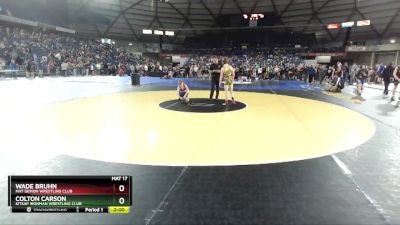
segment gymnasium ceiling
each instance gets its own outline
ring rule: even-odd
[[[168,41],[179,43],[187,36],[199,35],[211,28],[216,30],[220,29],[215,21],[220,15],[229,14],[260,13],[274,12],[281,17],[277,25],[296,32],[315,33],[318,39],[328,41],[343,40],[346,32],[342,29],[336,30],[327,30],[325,25],[331,23],[369,19],[371,20],[371,26],[365,27],[356,27],[352,29],[352,38],[371,38],[378,39],[395,37],[400,34],[400,0],[394,0],[170,0],[164,3],[157,0],[67,0],[69,18],[71,27],[77,30],[98,35],[102,37],[109,37],[133,40],[145,40],[153,38],[148,35],[143,35],[141,30],[146,28],[155,29],[175,30],[175,37],[168,37]]]

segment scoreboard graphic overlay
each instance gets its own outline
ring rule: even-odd
[[[8,182],[9,192],[8,203],[12,213],[128,213],[132,204],[132,176],[119,176],[8,176]]]

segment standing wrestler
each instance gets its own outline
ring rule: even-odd
[[[391,101],[395,101],[395,98],[396,90],[400,82],[400,66],[397,66],[393,73],[394,81],[394,85],[392,93]],[[400,101],[400,96],[399,99]]]
[[[218,99],[219,95],[220,78],[221,68],[221,67],[218,62],[218,58],[214,58],[210,67],[211,79],[211,86],[210,99],[212,99],[214,95],[214,90],[216,91],[216,95],[215,99]]]
[[[233,89],[233,84],[235,75],[235,71],[233,67],[230,65],[229,64],[229,60],[228,58],[224,58],[223,62],[224,64],[222,68],[221,67],[220,78],[220,83],[221,85],[223,80],[224,81],[225,99],[225,104],[228,105],[230,100],[231,100],[234,105],[235,103]],[[230,98],[228,98],[228,93],[230,93]]]

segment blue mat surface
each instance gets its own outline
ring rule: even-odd
[[[320,91],[324,90],[320,86],[312,85],[303,82],[295,81],[281,80],[283,81],[256,81],[251,84],[235,84],[234,88],[237,90],[294,90],[292,91],[299,90]],[[183,80],[190,87],[188,88],[209,89],[210,87],[210,80],[203,80],[192,78],[183,78],[163,79],[152,77],[141,77],[141,85],[169,86],[174,87],[178,85],[178,80]]]

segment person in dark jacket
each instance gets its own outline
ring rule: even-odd
[[[314,66],[310,66],[310,68],[309,66],[307,70],[308,74],[308,81],[309,83],[313,83],[316,76],[316,68],[315,70]]]
[[[32,63],[29,59],[27,66],[26,64],[26,78],[31,79],[29,78],[34,78],[33,73]]]
[[[382,77],[383,75],[384,84],[385,88],[383,93],[384,95],[388,95],[389,92],[388,87],[390,83],[390,79],[394,71],[394,69],[392,65],[392,63],[390,63],[383,71]]]
[[[219,95],[219,88],[220,84],[219,83],[220,77],[221,67],[218,62],[218,59],[214,58],[216,59],[213,59],[213,62],[210,67],[211,77],[211,84],[210,99],[212,99],[214,95],[214,90],[216,90],[216,94],[215,99],[218,99]]]

